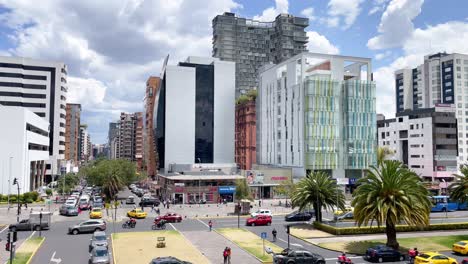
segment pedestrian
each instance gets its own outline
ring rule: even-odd
[[[277,242],[276,241],[277,232],[275,228],[273,228],[272,233],[273,238],[273,242]]]
[[[28,207],[27,202],[25,202],[25,207],[27,210]]]
[[[210,233],[212,230],[212,228],[213,224],[211,220],[210,219],[208,223],[209,229]]]
[[[167,209],[169,209],[169,202],[167,202]]]
[[[259,200],[259,207],[261,207],[261,200]]]
[[[155,211],[155,205],[153,203],[152,206],[151,212]]]
[[[225,247],[225,248],[223,252],[223,259],[224,259],[223,263],[226,264],[228,263],[228,247]]]
[[[156,210],[157,215],[159,216],[160,214],[160,209],[158,207]]]
[[[81,212],[81,209],[79,205],[78,207],[78,214],[82,213]]]
[[[231,264],[231,248],[229,247],[227,247],[227,260],[228,262],[226,263]]]

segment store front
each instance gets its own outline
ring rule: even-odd
[[[219,196],[219,203],[224,202],[233,202],[234,200],[234,196],[236,188],[235,186],[219,186],[218,190]]]
[[[283,198],[285,194],[281,194],[275,191],[278,186],[292,185],[292,175],[291,170],[287,170],[274,168],[275,169],[271,169],[249,170],[245,171],[245,175],[253,197],[255,199],[262,199]]]

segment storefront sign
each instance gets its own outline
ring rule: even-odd
[[[219,194],[233,194],[235,192],[236,188],[235,186],[219,186],[218,190]]]
[[[336,178],[337,184],[340,185],[348,185],[349,183],[349,178]]]
[[[357,181],[357,179],[355,178],[350,178],[349,180],[349,184],[352,185],[354,185]]]
[[[183,193],[184,191],[184,187],[177,187],[176,185],[175,190],[174,192],[179,193]]]
[[[180,187],[184,187],[185,185],[185,183],[174,183],[174,185]]]
[[[272,176],[271,179],[273,181],[286,181],[290,179],[286,176]]]

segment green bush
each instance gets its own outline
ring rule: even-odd
[[[26,201],[24,202],[29,203],[33,203],[33,200],[30,198],[28,198],[24,200]]]
[[[39,201],[39,193],[36,191],[32,191],[34,192],[30,192],[30,197],[32,201]]]
[[[347,235],[368,234],[385,233],[385,227],[368,227],[370,226],[362,227],[349,227],[339,228],[322,223],[314,222],[313,225],[316,229],[335,235]],[[451,230],[468,229],[468,223],[453,223],[437,224],[433,224],[426,226],[418,226],[398,225],[396,226],[397,232],[405,232],[424,231]]]
[[[51,196],[53,193],[52,189],[46,189],[46,194],[49,196]]]
[[[28,200],[32,200],[31,195],[31,193],[29,192],[27,192],[25,193],[21,195],[19,195],[23,197],[20,197],[20,201],[24,202]]]

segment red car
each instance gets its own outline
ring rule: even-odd
[[[464,258],[461,263],[462,264],[468,264],[468,258]]]
[[[175,213],[166,213],[166,214],[162,216],[159,216],[155,219],[163,219],[168,222],[181,222],[183,217]]]
[[[257,215],[259,216],[248,218],[246,221],[246,225],[248,226],[265,225],[271,225],[272,221],[272,220],[271,216],[265,215]]]

